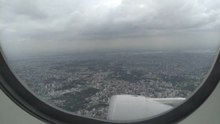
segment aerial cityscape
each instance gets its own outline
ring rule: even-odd
[[[13,1],[7,0],[0,0],[0,49],[9,63],[12,70],[17,77],[35,96],[53,106],[82,116],[100,119],[107,119],[108,110],[111,98],[115,95],[130,95],[143,96],[147,98],[185,98],[190,97],[203,82],[211,68],[216,54],[216,50],[220,45],[219,39],[220,25],[220,2],[216,0],[107,0],[52,0],[17,0]]]
[[[139,95],[147,97],[156,98],[188,97],[197,89],[204,79],[210,69],[214,59],[214,52],[175,52],[153,51],[115,51],[111,52],[99,52],[51,56],[35,57],[12,61],[11,62],[12,68],[16,75],[22,82],[25,85],[42,99],[53,105],[71,112],[84,116],[102,119],[106,119],[110,98],[114,95],[126,94],[133,95]]]

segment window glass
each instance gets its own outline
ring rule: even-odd
[[[0,43],[6,58],[13,72],[22,83],[24,85],[41,99],[51,105],[68,111],[78,115],[100,119],[119,120],[139,119],[152,116],[173,108],[181,103],[193,93],[200,86],[210,70],[217,52],[220,38],[219,32],[220,22],[220,2],[213,0],[121,0],[0,0]]]

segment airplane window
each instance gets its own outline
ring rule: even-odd
[[[0,0],[0,40],[1,50],[11,70],[16,77],[27,90],[42,101],[56,109],[75,115],[93,119],[113,121],[132,121],[140,119],[150,118],[172,110],[192,96],[200,87],[208,76],[218,52],[220,37],[219,33],[220,21],[220,2],[212,0],[135,0],[44,0]]]

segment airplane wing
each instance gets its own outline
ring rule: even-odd
[[[185,100],[185,98],[148,98],[143,96],[123,95],[116,95],[111,97],[110,102],[107,119],[113,121],[125,121],[141,119],[154,116],[161,113],[171,109],[175,106],[179,104]]]

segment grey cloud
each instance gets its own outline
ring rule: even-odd
[[[82,23],[81,24],[81,28],[79,28],[80,34],[83,36],[92,37],[98,38],[96,37],[117,37],[121,35],[122,37],[127,36],[132,36],[137,35],[137,36],[149,34],[149,31],[153,33],[155,29],[158,33],[158,30],[167,32],[170,30],[185,30],[187,31],[191,29],[199,29],[210,24],[211,24],[217,20],[220,12],[217,12],[211,8],[207,8],[201,3],[194,1],[179,1],[181,2],[172,1],[169,3],[163,2],[165,3],[159,6],[161,1],[154,2],[150,1],[145,2],[141,1],[130,2],[129,0],[124,0],[120,5],[114,8],[109,12],[104,14],[96,13],[101,11],[99,7],[94,13],[90,12],[88,13],[92,15],[90,22],[85,22],[83,21],[89,18],[86,16],[81,16]],[[75,25],[71,26],[68,28],[74,28]],[[78,36],[82,36],[81,35],[77,34]]]
[[[19,22],[20,21],[16,19],[24,19],[21,21],[29,21],[29,18],[34,20],[39,19],[43,19],[47,18],[47,16],[44,12],[40,10],[40,8],[37,4],[37,2],[30,0],[18,0],[10,1],[12,0],[8,0],[6,1],[2,1],[2,8],[0,10],[1,10],[0,14],[1,12],[3,19],[5,19],[10,18],[6,21],[10,20],[11,21],[17,21],[18,24]]]
[[[200,32],[203,34],[214,32],[214,34],[220,31],[220,8],[220,2],[213,0],[134,0],[86,0],[53,0],[53,2],[50,0],[22,0],[10,1],[0,0],[5,5],[0,10],[0,30],[2,42],[6,42],[3,44],[29,44],[26,46],[30,47],[31,43],[35,45],[41,42],[42,46],[51,43],[64,44],[78,45],[79,49],[88,44],[94,43],[97,47],[104,42],[112,42],[121,46],[124,44],[132,42],[137,42],[144,46],[147,39],[149,43],[156,39],[153,37],[163,37],[163,41],[173,40],[175,42],[192,42],[193,35],[197,36],[194,32]],[[217,41],[217,36],[212,40]],[[203,39],[201,37],[201,42],[205,42]],[[179,41],[177,36],[179,36]]]
[[[25,16],[35,19],[43,19],[47,17],[45,13],[44,13],[32,2],[29,1],[31,0],[24,0],[24,1],[16,3],[14,3],[15,5],[13,6],[15,6],[13,10],[15,14],[16,13],[18,16],[21,15]]]
[[[216,21],[219,13],[213,11],[215,10],[205,8],[201,3],[188,1],[175,2],[173,1],[171,2],[172,4],[164,2],[166,4],[162,6],[158,6],[159,1],[153,2],[149,2],[153,5],[149,5],[148,2],[143,2],[138,4],[125,0],[118,6],[114,8],[110,8],[111,11],[102,13],[102,7],[94,9],[91,8],[86,11],[82,12],[75,12],[67,16],[73,16],[71,17],[63,17],[68,20],[64,23],[59,24],[67,29],[58,33],[57,31],[53,32],[53,31],[48,32],[46,28],[44,33],[50,35],[54,33],[56,35],[60,33],[61,36],[65,34],[65,37],[68,33],[71,35],[69,39],[72,37],[92,37],[96,38],[99,37],[116,37],[120,35],[125,36],[132,36],[136,34],[138,37],[141,33],[144,35],[150,31],[157,30],[183,30],[197,28],[201,28],[201,26],[204,26]],[[38,34],[35,31],[34,34]],[[47,26],[44,27],[47,28]],[[39,37],[39,35],[36,36]]]

